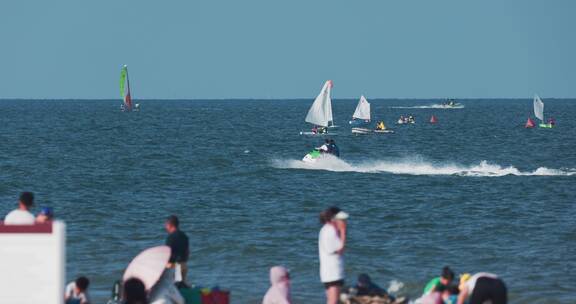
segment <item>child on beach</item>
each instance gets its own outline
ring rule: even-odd
[[[88,293],[89,281],[86,277],[78,277],[75,281],[71,282],[66,286],[64,299],[66,304],[89,304],[90,302]]]

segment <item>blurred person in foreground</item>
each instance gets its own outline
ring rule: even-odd
[[[53,221],[54,216],[53,209],[50,207],[44,207],[40,210],[42,211],[36,216],[36,223],[48,223]]]
[[[271,286],[264,297],[262,304],[291,304],[290,287],[290,276],[286,268],[281,266],[275,266],[270,269],[270,280]]]
[[[497,275],[489,273],[478,273],[473,275],[467,274],[463,274],[460,279],[460,284],[459,288],[460,292],[458,296],[458,304],[462,304],[466,303],[473,304],[482,304],[488,302],[492,304],[507,304],[507,289],[505,284]]]
[[[88,293],[88,288],[90,283],[88,278],[81,276],[74,281],[69,283],[66,287],[64,299],[66,304],[89,304],[90,301]]]

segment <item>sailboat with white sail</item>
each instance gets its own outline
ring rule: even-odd
[[[336,135],[333,133],[328,131],[331,126],[334,127],[333,120],[331,97],[331,89],[333,85],[331,80],[327,80],[323,86],[319,94],[314,101],[307,114],[305,121],[313,125],[312,131],[301,131],[300,135]]]
[[[328,129],[337,129],[338,127],[334,122],[332,106],[332,102],[330,94],[330,92],[329,92],[327,100],[326,98],[325,106],[328,119]],[[332,86],[332,82],[333,81],[329,80],[330,84],[330,89]]]
[[[535,116],[542,122],[539,125],[540,128],[553,128],[554,124],[553,120],[549,120],[549,121],[545,123],[544,120],[544,104],[538,95],[535,95],[534,98],[533,102],[534,108],[534,112]]]
[[[354,126],[358,126],[352,128],[352,134],[367,134],[372,132],[372,130],[366,127],[370,124],[371,118],[371,111],[370,104],[362,94],[353,115],[353,119],[349,123]]]
[[[120,81],[120,87],[121,95],[123,100],[123,104],[121,106],[121,110],[124,112],[139,111],[139,104],[133,104],[130,89],[130,84],[128,74],[128,69],[126,65],[124,65],[121,70]]]
[[[352,125],[357,125],[351,129],[353,134],[363,135],[373,133],[394,133],[394,131],[386,128],[383,121],[379,121],[376,126],[374,130],[369,127],[371,120],[371,106],[367,99],[362,95],[359,101],[355,111],[353,115],[353,120],[349,122]]]
[[[370,104],[363,95],[362,95],[358,103],[354,113],[350,122],[349,120],[349,124],[353,126],[360,126],[369,124],[371,119],[370,114]]]

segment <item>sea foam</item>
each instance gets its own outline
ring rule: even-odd
[[[350,163],[335,157],[326,157],[314,163],[307,163],[300,160],[288,159],[275,159],[272,163],[275,168],[284,169],[320,170],[336,172],[379,173],[384,173],[404,175],[447,175],[471,177],[490,177],[513,176],[571,176],[576,175],[576,169],[553,169],[544,167],[540,167],[530,171],[522,171],[513,166],[503,166],[483,160],[476,164],[467,165],[443,162],[433,162],[418,158],[406,158],[382,160],[369,160],[356,163]]]
[[[441,104],[434,104],[430,105],[412,106],[392,106],[389,108],[402,109],[463,109],[464,105],[459,104],[459,105],[452,106],[448,106]]]

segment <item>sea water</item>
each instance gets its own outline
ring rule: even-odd
[[[368,273],[382,286],[394,285],[399,294],[418,297],[425,283],[448,264],[458,273],[486,271],[500,275],[508,286],[512,303],[569,303],[576,295],[576,106],[575,100],[546,100],[546,116],[557,120],[555,129],[524,129],[523,124],[532,113],[532,100],[461,100],[462,108],[442,109],[438,100],[371,100],[373,120],[382,120],[397,133],[354,136],[347,125],[357,100],[333,100],[335,121],[341,126],[335,139],[342,157],[309,166],[299,161],[309,151],[322,143],[323,138],[300,136],[299,132],[311,128],[303,121],[312,100],[143,100],[141,112],[120,113],[118,101],[0,100],[0,215],[15,207],[19,191],[35,191],[37,206],[53,206],[57,217],[68,223],[67,280],[83,274],[91,279],[91,293],[96,303],[103,303],[130,260],[144,248],[164,244],[163,222],[167,215],[178,214],[191,243],[189,280],[196,285],[231,289],[233,303],[259,303],[269,284],[268,273],[270,266],[284,265],[292,271],[294,303],[323,303],[324,291],[319,281],[317,251],[318,213],[327,206],[337,205],[350,213],[348,244],[345,253],[347,282],[352,284],[359,273]],[[416,125],[393,125],[400,115],[415,115]],[[431,114],[438,118],[438,124],[428,124]]]

